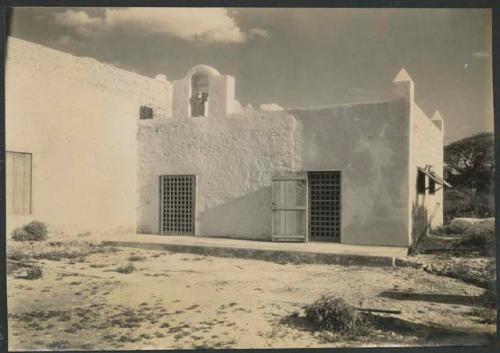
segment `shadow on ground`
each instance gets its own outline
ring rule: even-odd
[[[419,301],[439,303],[445,304],[464,305],[474,307],[478,305],[483,305],[488,304],[491,299],[484,295],[473,296],[469,295],[455,295],[451,294],[429,293],[415,293],[411,292],[389,291],[385,291],[381,293],[380,292],[379,297],[398,300],[402,300]]]

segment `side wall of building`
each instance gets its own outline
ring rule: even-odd
[[[386,102],[356,104],[318,110],[306,110],[294,112],[298,122],[296,131],[302,135],[301,150],[297,155],[302,159],[297,163],[303,171],[337,170],[342,172],[342,197],[341,242],[349,244],[409,246],[407,211],[408,213],[408,176],[409,106],[402,98]]]
[[[425,194],[417,194],[417,179],[418,167],[423,168],[427,165],[431,165],[433,170],[439,175],[443,177],[443,160],[444,156],[443,141],[443,133],[423,112],[416,104],[413,104],[411,113],[410,164],[410,171],[409,175],[410,187],[410,215],[411,229],[413,233],[420,233],[424,231],[425,223],[432,218],[431,225],[434,227],[442,224],[443,220],[443,190],[440,185],[436,185],[437,190],[434,195],[430,194],[428,189],[429,185],[429,180],[426,176],[426,189]],[[418,234],[412,234],[413,238],[418,237]]]
[[[283,112],[222,117],[171,119],[152,121],[141,121],[139,129],[139,178],[140,198],[138,208],[138,233],[160,234],[159,204],[159,181],[160,175],[176,175],[183,174],[196,175],[196,209],[195,234],[206,236],[222,236],[252,239],[270,239],[271,231],[271,178],[277,172],[294,170],[294,131],[295,121],[293,117]]]
[[[69,226],[73,229],[109,231],[135,231],[137,198],[137,122],[141,105],[153,106],[156,116],[171,115],[171,87],[169,83],[149,78],[100,63],[94,59],[78,57],[14,38],[9,38],[6,65],[6,146],[8,151],[32,153],[32,214],[25,216],[7,215],[8,229],[34,218],[61,227]]]

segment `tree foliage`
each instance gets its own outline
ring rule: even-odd
[[[445,146],[444,153],[444,158],[446,165],[445,171],[447,180],[453,185],[453,189],[445,189],[445,220],[448,221],[455,217],[463,216],[476,217],[489,217],[494,215],[494,172],[495,168],[494,149],[494,138],[493,133],[488,133],[484,132],[457,141]]]

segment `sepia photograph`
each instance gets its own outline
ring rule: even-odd
[[[498,344],[495,230],[495,169],[492,30],[492,9],[411,8],[117,7],[15,7],[7,9],[5,49],[5,159],[7,318],[9,351],[232,349],[447,346],[490,346]]]

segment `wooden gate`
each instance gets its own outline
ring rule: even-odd
[[[307,177],[306,173],[297,173],[275,176],[272,180],[272,241],[307,241]]]

